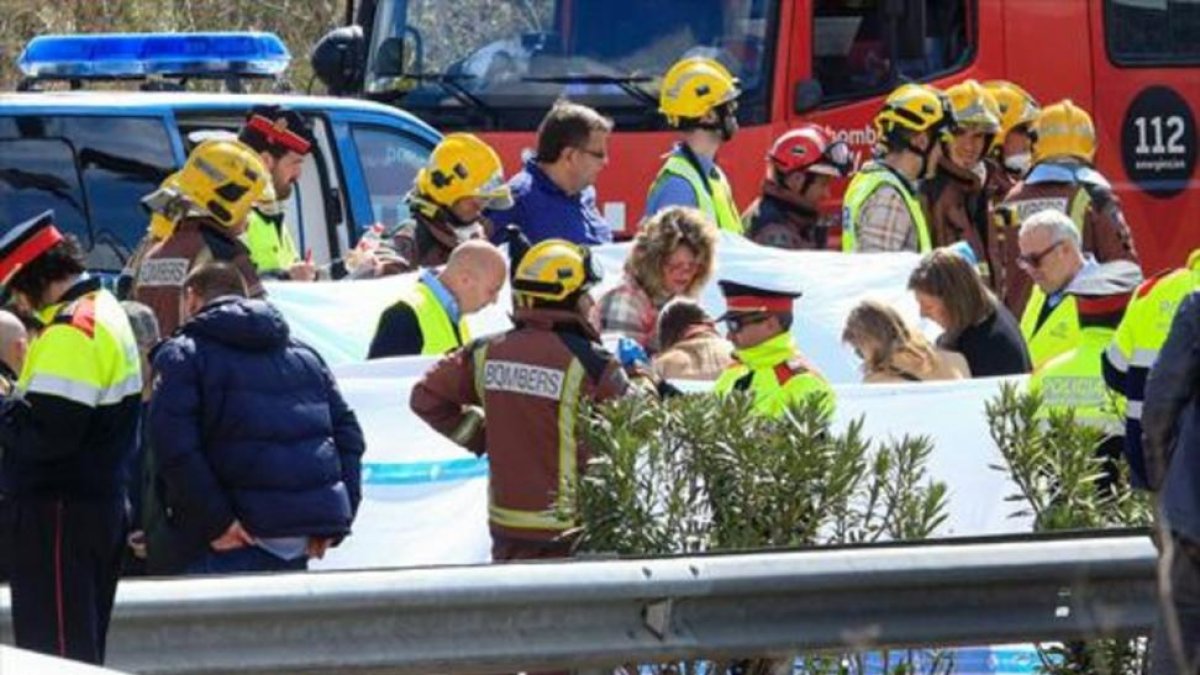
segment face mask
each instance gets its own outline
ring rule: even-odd
[[[464,226],[454,226],[453,229],[457,243],[462,243],[474,239],[483,238],[483,227],[476,223]]]
[[[1031,153],[1019,153],[1007,156],[1004,160],[1004,167],[1011,172],[1022,175],[1026,173],[1032,164]]]

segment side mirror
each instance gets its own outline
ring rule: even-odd
[[[375,56],[374,74],[381,77],[397,77],[405,74],[404,61],[404,37],[391,37],[386,39],[380,44]]]
[[[820,105],[823,99],[823,90],[819,81],[815,79],[810,78],[797,83],[794,90],[793,111],[798,114],[803,114],[815,109]]]
[[[356,24],[329,31],[314,47],[310,60],[314,73],[334,96],[352,95],[361,92],[365,73],[365,41],[361,27]]]

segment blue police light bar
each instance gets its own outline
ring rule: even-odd
[[[241,76],[246,77],[277,77],[285,71],[290,61],[290,55],[283,41],[275,34],[263,32],[213,32],[197,33],[44,35],[30,41],[17,61],[24,76],[33,79],[122,79],[154,76],[199,77]]]

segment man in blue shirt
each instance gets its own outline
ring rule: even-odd
[[[594,245],[612,242],[612,228],[597,209],[594,182],[608,160],[607,143],[613,123],[589,107],[562,100],[554,105],[539,126],[536,153],[526,159],[523,170],[514,176],[509,183],[514,203],[513,208],[502,211],[490,211],[487,215],[494,225],[494,241],[502,241],[507,224],[517,224],[532,245],[549,238],[565,239],[580,245]]]

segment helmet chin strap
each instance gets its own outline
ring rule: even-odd
[[[734,114],[730,113],[724,104],[714,109],[718,117],[718,122],[702,123],[696,124],[696,127],[713,132],[719,135],[723,143],[731,141],[737,131],[736,124],[736,118]]]

